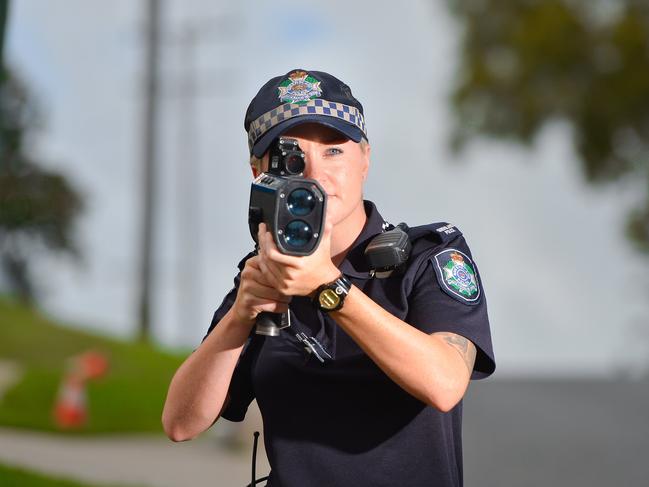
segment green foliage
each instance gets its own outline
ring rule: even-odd
[[[529,144],[545,123],[553,119],[567,120],[571,124],[575,145],[580,156],[584,175],[590,183],[605,183],[629,174],[647,179],[647,202],[630,217],[628,234],[644,249],[649,250],[649,8],[644,0],[594,0],[587,2],[564,0],[465,0],[450,3],[465,27],[460,74],[452,98],[457,114],[453,145],[458,148],[474,136],[485,135],[506,138]]]
[[[0,485],[7,486],[34,487],[94,487],[100,487],[94,483],[93,485],[85,483],[42,475],[20,468],[11,467],[0,464]],[[110,487],[106,485],[102,487]]]
[[[26,159],[24,152],[24,138],[28,131],[37,124],[38,117],[34,104],[29,102],[27,90],[23,83],[4,66],[4,79],[0,79],[0,169],[5,170],[11,167],[15,168]]]
[[[0,172],[0,227],[6,234],[5,238],[21,239],[28,242],[41,243],[53,250],[64,250],[76,253],[77,250],[72,239],[72,222],[81,209],[81,201],[63,176],[23,164],[20,169]]]
[[[20,381],[7,391],[0,405],[0,425],[50,431],[58,431],[52,420],[52,411],[59,386],[68,365],[68,359],[90,349],[99,351],[109,357],[110,367],[106,376],[88,384],[88,400],[89,424],[73,434],[141,432],[162,432],[160,419],[168,385],[175,371],[183,361],[182,357],[158,351],[147,344],[123,342],[56,325],[29,308],[0,298],[0,358],[18,363],[25,370]]]
[[[10,75],[4,82],[0,79],[0,260],[12,292],[27,302],[31,302],[36,295],[29,271],[29,265],[42,250],[68,253],[75,256],[80,255],[74,243],[73,224],[82,210],[81,197],[63,175],[42,168],[30,159],[25,149],[27,136],[39,119],[23,84]]]

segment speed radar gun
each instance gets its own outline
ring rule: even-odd
[[[256,243],[259,224],[263,222],[271,233],[279,251],[287,255],[304,256],[312,254],[318,248],[324,228],[324,221],[326,213],[326,194],[317,181],[302,177],[305,165],[303,152],[295,139],[281,137],[274,142],[269,152],[269,171],[260,175],[252,182],[249,207],[249,226],[251,234]],[[278,336],[281,329],[290,326],[290,314],[269,313],[264,312],[259,314],[256,325],[256,333],[269,336]]]

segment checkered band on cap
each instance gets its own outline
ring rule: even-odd
[[[264,134],[269,130],[281,122],[295,117],[307,115],[322,115],[337,118],[356,126],[360,129],[362,133],[366,136],[365,124],[363,114],[355,107],[318,98],[309,100],[306,104],[300,105],[287,103],[267,112],[259,117],[251,123],[248,133],[248,143],[251,150],[255,142]]]

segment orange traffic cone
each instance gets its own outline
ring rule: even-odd
[[[84,380],[95,379],[99,378],[106,374],[108,367],[108,359],[101,353],[96,351],[90,350],[76,357],[76,367],[84,379]]]
[[[85,425],[88,419],[86,392],[86,382],[91,379],[96,379],[104,375],[108,369],[108,360],[102,353],[90,350],[69,359],[67,372],[60,387],[54,409],[54,419],[57,426],[63,429],[77,428]]]
[[[58,394],[54,412],[54,416],[57,426],[64,429],[77,428],[85,425],[87,418],[87,413],[86,394],[84,381],[80,377],[76,375],[68,375],[64,380]]]

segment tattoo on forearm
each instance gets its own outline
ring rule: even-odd
[[[475,346],[467,339],[459,335],[452,333],[442,332],[444,333],[435,333],[441,336],[443,340],[457,350],[460,354],[470,372],[472,372],[476,354]]]

